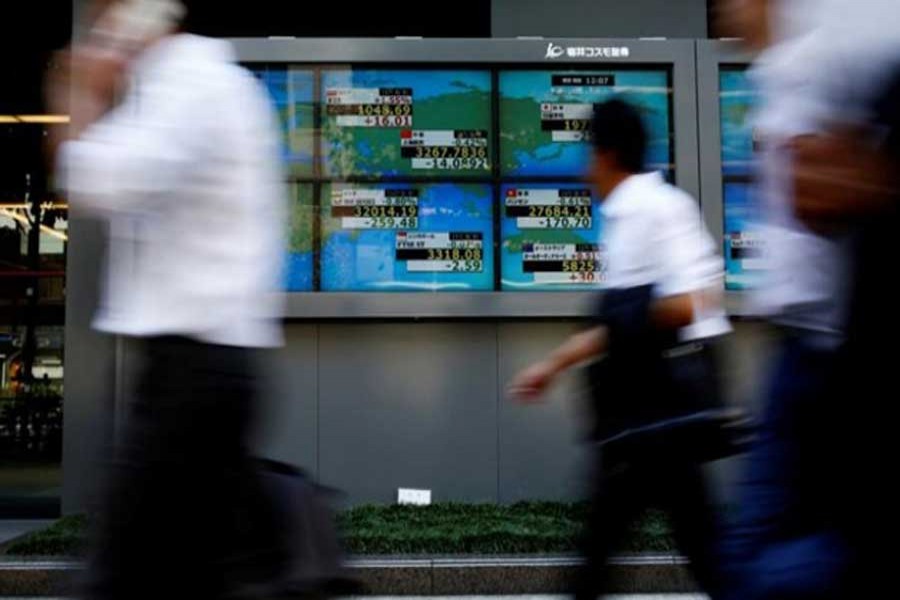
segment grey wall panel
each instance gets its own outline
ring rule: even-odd
[[[570,373],[554,386],[542,403],[523,405],[502,397],[500,406],[499,471],[500,503],[510,503],[523,500],[572,500],[582,496],[586,450],[581,441],[583,413],[584,386],[577,373]],[[505,385],[521,369],[539,359],[580,327],[573,323],[512,323],[499,325],[499,370],[501,383]]]
[[[113,338],[94,333],[90,326],[98,295],[99,265],[102,258],[105,230],[99,222],[84,218],[73,210],[68,232],[65,341],[66,345],[63,437],[62,512],[68,514],[84,512],[98,486],[101,470],[98,465],[111,445],[115,398],[116,344]],[[83,30],[82,25],[88,0],[73,0],[73,38],[81,37]]]
[[[492,0],[492,29],[494,37],[538,36],[629,37],[705,38],[707,34],[707,4],[706,0],[579,0]]]
[[[320,330],[320,470],[322,482],[346,491],[351,502],[395,502],[398,486],[432,489],[435,501],[497,501],[497,404],[498,394],[496,324],[460,323],[456,324],[379,324],[321,325]]]
[[[91,0],[73,0],[73,38],[76,39],[80,38],[84,32],[84,22],[86,18],[86,14]]]
[[[105,229],[98,223],[75,216],[70,220],[67,265],[65,383],[64,400],[63,465],[63,487],[62,510],[65,515],[84,511],[92,495],[98,486],[102,472],[99,465],[111,446],[112,424],[116,399],[116,343],[113,338],[95,333],[90,327],[97,301],[99,285],[99,269],[104,245]]]
[[[314,476],[318,476],[318,327],[314,325],[301,325],[293,324],[286,327],[286,347],[269,352],[264,373],[265,381],[265,393],[260,409],[260,421],[257,427],[255,447],[262,456],[298,465]]]

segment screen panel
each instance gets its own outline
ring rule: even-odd
[[[322,258],[321,287],[323,291],[424,291],[440,292],[492,290],[494,285],[492,190],[490,186],[479,184],[346,184],[336,183],[323,185],[321,212]]]
[[[353,68],[323,71],[322,76],[322,102],[324,109],[321,140],[324,174],[329,177],[382,177],[439,176],[477,177],[490,175],[493,138],[491,111],[491,73],[487,70],[391,70]]]
[[[283,156],[286,167],[290,175],[302,178],[312,177],[314,173],[314,162],[315,132],[316,126],[314,110],[315,87],[315,73],[309,69],[281,66],[253,67],[254,74],[262,81],[270,95],[282,128]]]
[[[726,290],[746,290],[758,286],[767,266],[765,245],[761,232],[762,214],[753,180],[755,168],[753,133],[751,114],[758,97],[747,75],[746,67],[722,66],[719,72],[719,99],[725,256],[726,268]]]
[[[668,173],[673,169],[672,90],[669,70],[611,70],[561,69],[552,71],[512,70],[502,71],[499,76],[500,136],[500,155],[501,173],[505,176],[579,177],[585,173],[589,156],[589,126],[593,105],[612,98],[620,98],[636,106],[644,116],[649,138],[647,161],[648,167]]]
[[[602,222],[598,198],[586,184],[572,183],[520,183],[503,185],[501,189],[502,248],[501,257],[502,289],[510,291],[537,291],[588,290],[597,288],[602,282],[604,269],[603,248],[601,244]]]

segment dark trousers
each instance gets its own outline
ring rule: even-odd
[[[719,537],[715,510],[710,501],[700,465],[688,462],[668,463],[664,460],[656,460],[651,464],[622,463],[612,464],[599,460],[587,528],[580,548],[586,561],[575,581],[575,600],[594,600],[598,595],[608,592],[607,563],[609,557],[626,537],[630,525],[649,507],[662,509],[670,516],[678,546],[689,559],[694,576],[701,588],[714,599],[721,598],[722,581],[718,565],[717,544]]]
[[[222,598],[239,582],[260,575],[270,561],[265,541],[274,528],[257,473],[249,461],[246,444],[258,400],[257,351],[199,343],[181,338],[154,338],[144,343],[144,365],[126,432],[113,460],[108,489],[97,517],[96,538],[90,563],[87,591],[90,598],[142,599],[178,596],[188,598]]]
[[[837,392],[840,388],[836,375],[841,372],[840,355],[837,351],[817,348],[801,336],[793,334],[785,336],[769,391],[759,438],[748,456],[747,475],[742,485],[740,516],[728,537],[727,547],[735,582],[733,597],[745,600],[835,599],[847,597],[846,583],[851,557],[846,537],[848,491],[842,483],[849,441],[843,433],[850,433],[841,424]]]

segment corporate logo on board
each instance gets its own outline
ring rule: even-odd
[[[545,59],[554,59],[562,57],[565,53],[564,47],[550,43],[548,47]]]
[[[544,59],[551,60],[558,59],[563,57],[574,58],[627,58],[631,55],[629,47],[564,47],[550,42]]]

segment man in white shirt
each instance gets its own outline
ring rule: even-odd
[[[58,148],[57,166],[73,207],[109,223],[105,286],[94,324],[99,331],[136,340],[142,350],[143,366],[123,443],[117,449],[108,497],[100,515],[100,534],[92,563],[89,596],[99,598],[157,598],[171,596],[173,584],[184,597],[220,598],[236,571],[236,552],[250,553],[240,537],[266,521],[259,483],[247,457],[246,439],[258,401],[258,367],[263,349],[281,345],[280,279],[287,200],[280,168],[278,124],[266,94],[251,74],[238,66],[228,44],[178,31],[184,8],[177,0],[116,0],[103,14],[85,44],[72,50],[72,125],[69,139]],[[56,82],[57,93],[66,94],[69,82]]]
[[[865,194],[848,191],[846,178],[864,179],[835,161],[835,154],[821,153],[810,163],[807,153],[811,141],[866,124],[871,100],[900,53],[900,38],[897,34],[898,4],[893,0],[719,0],[726,23],[737,26],[726,34],[744,38],[749,50],[759,53],[750,74],[763,99],[753,121],[761,143],[760,185],[767,221],[766,232],[773,264],[767,283],[757,293],[762,311],[778,326],[780,337],[777,357],[766,387],[760,435],[747,460],[748,472],[742,487],[741,513],[729,538],[728,548],[736,577],[734,598],[755,600],[793,598],[838,598],[865,595],[853,585],[846,589],[854,548],[846,536],[847,496],[850,469],[859,473],[862,464],[847,465],[854,447],[853,426],[856,410],[848,405],[860,392],[857,384],[844,381],[846,365],[845,347],[851,316],[858,213],[866,212]],[[811,193],[798,176],[811,164],[832,178]],[[842,197],[842,210],[821,211],[834,196]]]
[[[594,151],[592,179],[602,199],[606,253],[605,293],[596,327],[573,336],[543,360],[517,374],[510,386],[510,393],[523,401],[536,400],[565,369],[609,353],[594,369],[596,425],[595,439],[606,442],[596,477],[591,519],[583,550],[588,562],[576,584],[577,600],[589,600],[606,591],[603,573],[608,556],[626,533],[629,524],[647,505],[662,506],[671,513],[680,547],[689,557],[698,582],[714,599],[722,590],[714,546],[718,537],[714,513],[707,496],[699,461],[674,447],[612,457],[609,441],[642,427],[721,407],[713,341],[731,330],[720,301],[723,282],[723,262],[710,235],[704,229],[698,205],[688,194],[666,183],[661,174],[644,172],[647,137],[639,112],[623,101],[613,100],[595,107],[592,128]]]

